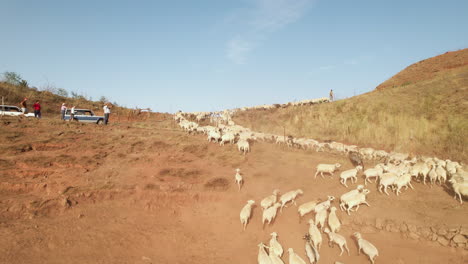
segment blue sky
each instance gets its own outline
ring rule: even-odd
[[[243,106],[278,103],[326,96],[331,88],[339,98],[343,98],[373,90],[376,86],[412,63],[449,51],[468,48],[468,1],[460,0],[435,1],[331,0],[210,0],[133,1],[0,0],[0,36],[0,72],[11,71],[17,72],[32,85],[40,88],[49,85],[79,93],[96,100],[103,96],[126,107],[149,107],[156,111],[169,112],[182,111],[210,111]]]

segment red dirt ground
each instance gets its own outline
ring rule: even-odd
[[[260,200],[277,188],[282,192],[300,188],[305,192],[297,199],[298,204],[317,198],[325,199],[328,194],[337,197],[350,190],[338,183],[338,176],[313,179],[317,163],[343,163],[342,171],[351,167],[350,161],[338,154],[309,152],[281,147],[270,143],[254,143],[252,152],[243,157],[233,145],[220,146],[206,141],[204,135],[188,135],[177,129],[172,121],[158,122],[119,123],[106,126],[67,124],[52,120],[1,120],[0,159],[0,263],[257,263],[258,242],[268,243],[271,232],[276,231],[284,249],[291,248],[304,258],[304,243],[302,237],[308,229],[306,222],[308,215],[299,223],[296,206],[288,206],[271,225],[262,230]],[[339,257],[339,248],[327,246],[328,238],[324,236],[320,263],[370,263],[364,255],[358,256],[356,242],[350,235],[358,230],[379,249],[380,254],[375,263],[468,263],[468,249],[447,247],[423,237],[416,239],[409,238],[407,228],[432,236],[431,227],[436,233],[455,228],[468,228],[468,203],[461,204],[453,199],[453,193],[445,186],[428,187],[420,183],[414,183],[415,190],[409,189],[397,197],[392,193],[388,196],[378,193],[374,183],[369,186],[371,192],[368,197],[371,207],[364,206],[350,216],[338,210],[338,217],[344,222],[341,232],[346,238],[351,254]],[[243,232],[239,219],[239,212],[249,198],[258,202],[247,229]],[[244,188],[239,192],[234,182],[235,168],[240,168],[245,180]],[[282,259],[288,264],[287,251]]]

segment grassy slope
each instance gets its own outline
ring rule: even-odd
[[[417,63],[407,68],[410,72],[404,70],[381,85],[374,91],[347,99],[321,105],[292,107],[281,109],[265,110],[255,110],[243,112],[234,117],[235,122],[259,131],[283,134],[283,129],[289,134],[298,137],[306,137],[322,140],[331,140],[388,150],[404,151],[414,154],[434,155],[439,157],[468,162],[468,49],[449,53]],[[447,54],[451,55],[444,58]]]

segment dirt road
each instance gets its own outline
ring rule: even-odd
[[[317,163],[342,163],[344,171],[352,166],[346,158],[336,154],[311,152],[287,148],[259,141],[251,147],[252,152],[243,157],[233,145],[222,146],[207,142],[204,135],[188,135],[174,127],[171,121],[122,123],[103,126],[62,123],[54,120],[2,120],[0,129],[0,263],[256,263],[259,242],[268,243],[271,231],[277,232],[284,249],[292,248],[305,259],[303,235],[309,230],[305,221],[314,215],[307,215],[300,223],[295,205],[285,208],[272,224],[262,229],[260,201],[277,188],[283,193],[300,187],[305,193],[297,199],[298,204],[314,199],[326,199],[327,195],[338,197],[357,185],[351,184],[349,190],[339,183],[338,177],[313,178]],[[380,250],[376,263],[468,263],[467,243],[451,246],[454,235],[468,231],[468,205],[458,203],[446,186],[427,186],[415,182],[415,190],[404,191],[400,196],[379,194],[374,183],[368,186],[371,192],[367,198],[371,207],[364,206],[349,216],[338,210],[338,216],[344,224],[340,233],[346,237],[350,253],[339,256],[339,248],[329,248],[325,234],[320,263],[370,263],[364,255],[358,256],[356,241],[350,236],[357,230]],[[247,229],[243,232],[239,219],[239,211],[250,198],[258,202]],[[240,168],[245,180],[244,188],[239,192],[234,182],[235,168]],[[288,264],[287,251],[282,259]],[[357,182],[363,184],[363,177]]]

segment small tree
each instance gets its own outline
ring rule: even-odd
[[[19,84],[19,86],[24,87],[24,88],[28,87],[28,82],[25,80],[21,80]]]
[[[104,97],[106,96],[101,96],[99,100],[99,102],[104,103],[108,102],[108,98]]]
[[[3,75],[3,80],[8,83],[14,85],[19,85],[24,81],[26,84],[27,86],[27,82],[21,78],[21,77],[18,73],[12,72],[4,72]]]
[[[57,88],[56,93],[58,95],[64,97],[68,97],[68,95],[69,95],[67,90],[63,88]]]

